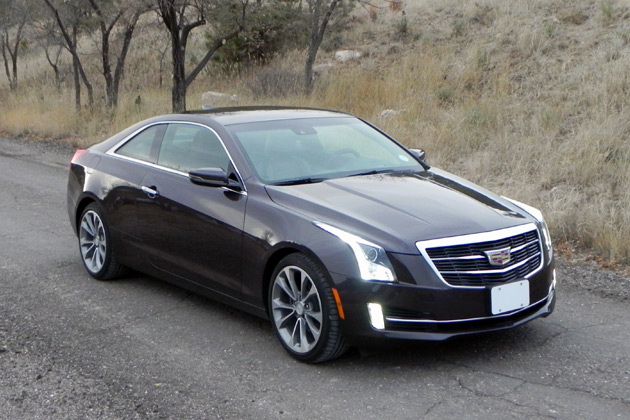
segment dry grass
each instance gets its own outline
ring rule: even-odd
[[[372,121],[409,146],[427,149],[430,163],[470,179],[498,193],[535,205],[543,210],[556,240],[580,244],[610,261],[630,262],[630,39],[630,5],[628,1],[553,0],[545,2],[530,0],[440,0],[402,1],[409,29],[403,37],[397,27],[402,10],[379,9],[375,19],[368,10],[358,11],[353,29],[343,37],[343,48],[356,49],[364,53],[362,60],[336,65],[320,75],[315,93],[310,97],[284,90],[273,96],[261,97],[256,85],[262,80],[282,82],[290,71],[299,72],[303,64],[303,52],[291,52],[265,69],[254,69],[232,78],[205,75],[193,84],[189,93],[189,108],[200,107],[200,94],[208,89],[239,95],[239,101],[222,100],[214,105],[249,104],[278,104],[328,107],[348,111]],[[113,114],[102,112],[74,114],[71,93],[58,94],[41,76],[41,67],[32,64],[28,83],[15,95],[0,95],[0,129],[16,135],[28,133],[44,136],[80,138],[82,143],[91,143],[142,118],[169,111],[168,79],[162,89],[157,88],[155,68],[158,60],[152,55],[148,65],[137,59],[130,67],[120,108]],[[334,63],[333,54],[322,51],[317,63]],[[380,115],[385,108],[398,112],[388,117]],[[136,46],[135,54],[141,58],[141,48]],[[134,103],[139,94],[143,103]]]

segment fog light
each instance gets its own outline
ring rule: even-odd
[[[385,329],[385,323],[383,315],[382,306],[377,303],[368,303],[367,305],[371,324],[374,329],[381,330]]]

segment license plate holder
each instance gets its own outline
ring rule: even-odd
[[[491,298],[491,311],[493,315],[496,315],[524,308],[528,306],[530,302],[530,296],[529,281],[524,279],[510,283],[492,287],[490,290]]]

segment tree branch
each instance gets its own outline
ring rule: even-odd
[[[321,42],[323,39],[326,29],[331,17],[334,10],[338,4],[340,0],[333,0],[330,4],[328,9],[325,14],[318,32],[318,38]]]
[[[231,39],[237,36],[240,33],[241,29],[239,26],[239,28],[226,36],[215,40],[210,49],[206,53],[202,59],[186,78],[184,83],[185,83],[186,88],[190,85],[201,71],[207,64],[214,54],[226,41]]]
[[[184,47],[187,45],[187,41],[191,31],[195,28],[206,24],[206,20],[202,18],[202,19],[186,25],[182,28],[181,36],[182,44]]]

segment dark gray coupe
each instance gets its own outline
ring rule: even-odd
[[[550,314],[554,309],[556,284],[551,240],[541,213],[532,207],[494,194],[442,170],[429,167],[422,151],[407,149],[365,121],[344,113],[323,110],[280,108],[224,108],[201,113],[162,116],[143,121],[91,148],[77,151],[71,163],[67,192],[69,217],[77,234],[81,258],[90,276],[103,280],[115,278],[129,268],[156,276],[270,320],[281,343],[295,359],[318,363],[338,356],[350,346],[377,339],[442,340],[461,335],[507,329]]]

